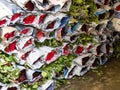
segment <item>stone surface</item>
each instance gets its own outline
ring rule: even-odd
[[[119,71],[120,67],[120,60],[112,60],[110,61],[106,64],[107,65],[102,66],[95,70],[92,70],[89,72],[83,77],[75,77],[74,79],[70,80],[67,81],[67,83],[57,90],[120,90],[120,72],[119,74],[120,70]]]

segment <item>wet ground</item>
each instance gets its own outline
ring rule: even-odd
[[[57,89],[60,90],[120,90],[120,59],[118,60],[112,60],[108,62],[103,66],[100,66],[98,69],[89,71],[87,74],[82,77],[76,77],[71,80],[69,80],[65,83],[67,84],[62,85],[61,88]]]

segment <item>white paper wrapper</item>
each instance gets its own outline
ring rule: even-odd
[[[30,1],[32,0],[10,0],[12,1],[20,7],[25,10],[29,10],[30,11],[34,10],[34,4]]]
[[[73,62],[70,68],[69,67],[67,74],[63,77],[66,79],[70,79],[71,78],[75,75],[74,72],[74,71],[77,67],[77,64],[76,66]]]
[[[15,56],[17,59],[19,64],[23,65],[24,64],[25,64],[27,58],[31,51],[26,52],[24,51],[17,51],[17,54],[16,52]]]
[[[47,33],[42,31],[43,30],[35,30],[34,36],[36,40],[40,42],[44,42],[47,38],[47,34],[46,36]]]
[[[60,50],[55,49],[50,47],[44,46],[38,49],[40,49],[40,52],[41,50],[44,55],[42,58],[46,64],[49,64],[54,61],[60,56],[61,56]]]
[[[33,14],[28,14],[26,15],[22,17],[21,16],[20,23],[24,25],[28,25],[35,26],[33,25],[37,24],[37,15]]]
[[[68,56],[68,55],[70,52],[69,48],[69,44],[68,43],[64,43],[62,49],[62,55],[64,55]]]
[[[72,65],[69,69],[65,77],[65,79],[70,79],[74,76],[77,75],[78,76],[82,76],[90,70],[90,66],[80,67],[79,65],[73,64]]]
[[[45,52],[40,49],[35,48],[28,54],[30,55],[26,58],[28,63],[28,65],[29,63],[31,67],[35,69],[39,68],[44,64],[43,59],[42,59],[45,53],[43,53]]]
[[[44,22],[43,30],[49,31],[53,31],[55,29],[59,28],[60,24],[61,24],[60,20],[64,17],[66,17],[66,14],[60,13],[55,13],[57,14],[52,14],[47,16]]]
[[[106,53],[106,48],[103,46],[105,45],[99,44],[96,45],[92,47],[94,48],[91,48],[90,52],[95,55],[99,55],[98,56],[104,53]]]
[[[51,73],[51,80],[48,80],[45,84],[44,82],[42,86],[38,87],[38,90],[54,90],[55,85],[55,81],[52,78],[57,79],[69,79],[77,75],[78,76],[82,76],[91,69],[95,69],[96,68],[100,65],[104,65],[107,61],[108,60],[107,56],[112,54],[113,50],[112,47],[113,41],[120,37],[120,34],[118,34],[119,30],[120,14],[120,7],[119,3],[115,4],[113,8],[112,2],[115,0],[112,1],[108,0],[94,0],[99,9],[95,12],[95,15],[98,16],[107,13],[109,13],[109,20],[102,20],[99,17],[100,21],[99,25],[93,22],[90,24],[82,24],[77,21],[73,22],[69,21],[69,17],[65,14],[60,12],[65,12],[69,10],[71,4],[71,0],[7,0],[3,1],[1,0],[0,5],[0,9],[1,13],[0,18],[0,22],[1,32],[0,30],[1,37],[0,50],[8,54],[14,54],[17,59],[17,65],[16,63],[12,63],[13,67],[19,69],[19,76],[17,80],[16,81],[19,85],[22,83],[26,82],[30,84],[35,82],[42,78],[43,78],[41,74],[42,73],[39,69],[45,64],[47,65],[53,62],[58,59],[61,55],[65,55],[68,56],[70,52],[70,54],[75,54],[76,58],[75,59],[74,58],[71,66],[69,69],[68,67],[63,65],[63,71],[58,72],[60,73],[55,73],[54,68],[52,73]],[[86,46],[81,44],[73,46],[73,48],[71,51],[69,45],[77,40],[78,35],[83,34],[83,33],[89,35],[89,34],[93,34],[94,36],[93,40],[95,40],[97,44],[94,44],[90,43]],[[55,48],[50,47],[46,46],[42,46],[38,48],[34,46],[34,40],[35,40],[41,43],[42,42],[47,39],[53,39],[51,38],[55,38],[59,41],[63,41],[64,42],[62,46]],[[13,85],[9,86],[9,87],[5,84],[0,83],[0,86],[2,86],[1,90],[7,90],[8,88],[12,89],[19,90],[19,86],[13,84]],[[1,59],[1,63],[5,63],[5,59]],[[29,69],[24,66],[24,64],[28,66],[30,68]],[[70,22],[74,26],[69,26]],[[113,33],[117,31],[118,31],[117,34]],[[115,9],[115,13],[114,15],[114,11]],[[9,25],[11,26],[6,26]]]
[[[38,81],[41,77],[41,71],[37,70],[32,70],[28,69],[26,75],[27,73],[27,79],[31,82]]]
[[[30,37],[22,37],[18,40],[17,45],[17,49],[21,51],[30,51],[33,47],[34,49],[34,46],[33,37],[29,36]]]
[[[83,67],[88,66],[89,63],[88,63],[92,55],[93,54],[86,54],[79,56],[73,60],[73,63],[78,65],[79,67]]]
[[[9,25],[10,21],[7,17],[3,17],[5,18],[0,19],[0,27],[3,27]]]
[[[25,27],[27,28],[23,28],[20,32],[21,35],[24,36],[31,36],[33,33],[34,28],[30,27]]]
[[[114,30],[119,32],[120,31],[119,27],[120,29],[120,24],[119,26],[120,22],[120,19],[116,18],[114,18],[110,21],[112,21],[114,29],[116,29]]]
[[[14,13],[19,12],[17,11],[21,9],[16,5],[12,3],[5,0],[2,0],[0,3],[0,7],[1,5],[0,10],[1,14],[0,15],[0,19],[4,17],[13,15]]]
[[[108,59],[104,53],[102,56],[101,54],[100,61],[100,65],[104,65],[108,60]]]
[[[81,55],[83,55],[85,52],[86,51],[84,46],[82,45],[76,45],[75,47],[74,45],[73,52],[74,54],[78,56]]]
[[[56,0],[51,0],[47,1],[41,0],[32,0],[35,4],[35,5],[37,8],[38,9],[42,11],[44,11],[48,13],[55,13],[59,11],[64,12],[68,11],[70,7],[71,3],[71,0],[58,0],[60,1]]]
[[[95,69],[100,66],[100,58],[98,57],[97,56],[94,60],[94,61],[90,67],[91,69]]]
[[[4,42],[10,42],[12,40],[10,39],[16,38],[14,37],[19,35],[18,29],[17,31],[17,28],[8,26],[1,28],[3,30],[0,31],[1,33],[1,37]]]
[[[4,51],[4,52],[8,54],[12,54],[17,53],[17,50],[16,45],[17,41],[15,40],[14,40],[10,42],[5,46]]]

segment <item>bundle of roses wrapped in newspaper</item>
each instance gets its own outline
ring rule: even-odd
[[[119,26],[120,20],[120,5],[119,0],[94,0],[94,1],[98,8],[94,15],[99,18],[100,22],[99,24],[94,23],[96,22],[91,22],[91,24],[84,24],[77,21],[73,22],[71,17],[64,13],[70,10],[69,9],[71,4],[71,0],[0,0],[0,35],[0,51],[0,90],[54,90],[56,80],[63,79],[69,79],[75,76],[82,76],[91,69],[95,69],[100,65],[102,65],[106,63],[108,59],[107,57],[113,53],[112,45],[116,38],[119,38],[119,33],[118,33],[120,25]],[[103,19],[103,17],[106,13],[108,15],[106,20]]]

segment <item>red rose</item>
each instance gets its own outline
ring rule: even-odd
[[[6,53],[7,52],[10,52],[15,50],[16,48],[16,41],[15,41],[11,43],[5,48]]]
[[[14,36],[14,30],[13,32],[7,33],[3,36],[7,39],[8,39]]]
[[[54,28],[55,22],[57,21],[53,21],[49,24],[48,25],[46,29],[50,29]]]
[[[119,5],[117,6],[116,6],[115,10],[120,11],[120,5]]]
[[[46,16],[46,14],[44,14],[40,16],[39,19],[38,23],[41,24]]]
[[[7,22],[4,18],[4,20],[0,20],[0,26],[6,23]]]
[[[30,24],[34,22],[36,16],[34,15],[30,15],[26,17],[23,19],[24,24],[25,23],[26,24]]]
[[[69,53],[68,49],[68,45],[64,46],[63,50],[63,54],[67,56]]]
[[[43,32],[41,31],[37,31],[37,33],[36,34],[38,39],[41,39],[43,36]]]
[[[32,11],[34,10],[34,3],[33,3],[30,1],[28,1],[25,5],[25,8],[26,6],[27,10]]]
[[[31,52],[27,52],[21,56],[21,59],[26,60],[26,58],[29,54]]]
[[[90,50],[92,47],[92,45],[89,45],[87,48],[87,50]]]
[[[26,70],[24,69],[25,70],[21,70],[19,76],[18,80],[17,78],[18,82],[22,82],[26,80],[27,79],[26,74]]]
[[[80,46],[78,46],[75,51],[75,54],[79,54],[83,52],[84,48]]]
[[[46,61],[50,61],[54,56],[55,55],[55,51],[53,49],[52,51],[48,53],[45,59]]]
[[[26,34],[27,33],[29,29],[27,27],[25,30],[24,28],[21,32],[21,34]]]
[[[11,21],[13,21],[18,18],[21,14],[19,13],[17,13],[13,15],[11,19]]]
[[[32,39],[30,39],[24,44],[23,48],[27,47],[28,45],[32,44]]]

